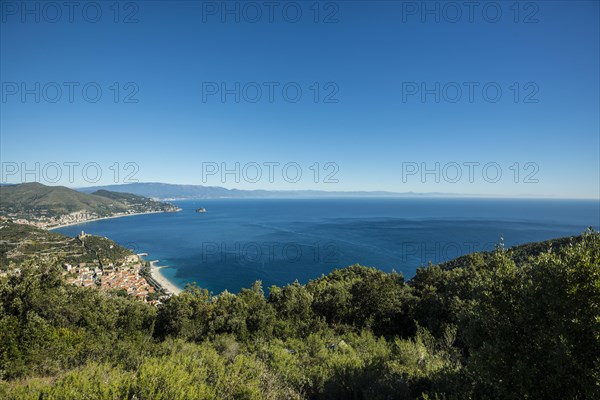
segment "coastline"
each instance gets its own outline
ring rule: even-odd
[[[151,211],[149,212],[134,213],[128,214],[118,215],[106,217],[102,217],[88,220],[84,221],[76,222],[50,227],[44,228],[49,231],[66,227],[78,225],[102,220],[113,219],[132,216],[151,214],[166,213],[170,211]]]
[[[161,273],[161,269],[169,267],[163,266],[157,266],[158,260],[150,261],[150,273],[152,280],[162,288],[162,289],[171,294],[176,295],[180,294],[183,290],[169,280],[166,276]]]
[[[159,271],[163,268],[169,268],[166,266],[157,266],[158,260],[150,261],[150,279],[168,294],[179,295],[183,290],[172,282],[164,275]],[[44,228],[50,231],[66,227],[84,224],[90,222],[134,216],[140,215],[164,213],[171,211],[148,211],[150,212],[145,212],[117,215],[92,219],[84,221],[77,222]],[[143,262],[143,256],[147,256],[147,253],[140,253],[136,256]]]

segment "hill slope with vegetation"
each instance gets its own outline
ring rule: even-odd
[[[0,186],[0,216],[16,219],[21,219],[32,222],[39,221],[51,221],[72,213],[83,213],[91,215],[90,219],[130,213],[156,212],[167,211],[177,211],[176,207],[168,203],[159,202],[148,198],[125,193],[118,193],[100,190],[90,194],[83,193],[61,186],[48,186],[38,183],[26,183],[17,185]]]
[[[294,283],[283,287],[272,287],[266,297],[259,282],[235,295],[225,292],[216,296],[194,285],[157,308],[133,300],[64,284],[57,264],[35,259],[24,262],[19,273],[0,279],[0,398],[29,399],[127,398],[132,399],[351,399],[583,399],[600,398],[600,233],[589,231],[575,239],[560,239],[560,245],[541,244],[530,246],[533,255],[525,256],[524,250],[499,250],[486,254],[473,254],[450,268],[431,266],[420,269],[408,283],[401,275],[355,265],[303,284]]]
[[[75,265],[81,263],[95,263],[102,264],[105,259],[116,264],[120,260],[134,253],[130,250],[125,248],[106,238],[96,236],[86,235],[85,246],[79,238],[75,238],[29,225],[15,223],[9,220],[0,219],[0,271],[6,271],[19,266],[25,261],[34,257],[44,260],[52,259],[61,264],[66,263]]]

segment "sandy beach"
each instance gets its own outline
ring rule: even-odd
[[[179,294],[183,290],[174,284],[160,272],[162,268],[169,268],[165,266],[157,266],[158,260],[150,261],[150,273],[153,280],[165,290],[172,294]],[[162,213],[167,211],[153,211],[151,212],[135,213],[118,215],[87,220],[85,221],[77,222],[46,228],[49,231],[65,227],[83,224],[96,221],[126,217],[138,215]],[[140,259],[144,256],[147,256],[147,253],[137,254]]]
[[[150,261],[150,266],[151,266],[150,270],[153,281],[154,280],[165,290],[171,293],[176,295],[182,292],[182,289],[181,289],[166,278],[161,272],[161,268],[169,268],[164,266],[157,266],[158,261]]]

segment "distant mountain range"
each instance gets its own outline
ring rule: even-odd
[[[453,194],[435,192],[431,193],[418,193],[410,192],[402,193],[382,191],[336,191],[302,190],[280,191],[228,189],[222,187],[214,186],[190,185],[183,185],[159,183],[131,183],[127,184],[89,187],[76,189],[81,192],[92,193],[101,190],[107,190],[113,192],[119,192],[130,193],[141,196],[164,200],[208,199],[221,198],[311,198],[316,197],[320,198],[331,197],[409,197],[442,196],[458,196]]]

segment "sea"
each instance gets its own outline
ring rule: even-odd
[[[260,279],[266,292],[271,285],[285,285],[298,280],[302,284],[336,269],[358,264],[402,273],[406,279],[411,278],[419,267],[443,262],[474,251],[491,251],[502,243],[507,247],[524,243],[580,234],[589,227],[600,230],[600,202],[596,200],[578,200],[455,198],[330,198],[326,199],[214,199],[172,202],[184,210],[177,213],[149,214],[102,220],[60,228],[55,231],[71,236],[84,232],[107,237],[137,253],[147,253],[146,260],[159,260],[158,265],[169,266],[161,272],[176,285],[182,288],[192,282],[217,294],[225,290],[235,293]],[[205,208],[207,212],[197,213],[197,208]]]

